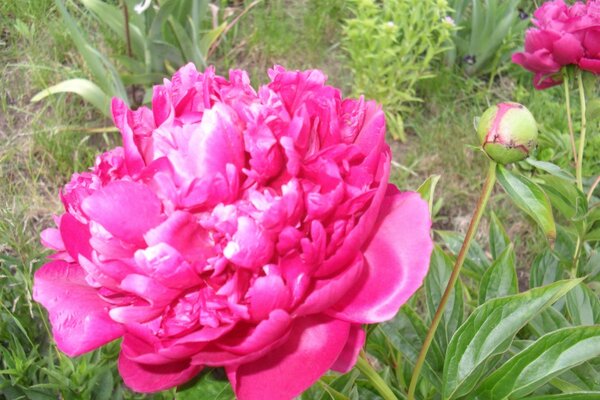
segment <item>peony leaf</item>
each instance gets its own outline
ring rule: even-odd
[[[491,217],[489,232],[489,240],[490,250],[492,254],[492,258],[494,259],[498,258],[505,248],[509,246],[510,240],[501,222],[497,216],[493,211]]]
[[[439,175],[431,175],[426,181],[421,184],[417,191],[425,201],[427,201],[429,208],[430,214],[433,215],[433,208],[434,192],[437,184],[441,176]]]
[[[479,304],[482,304],[490,299],[518,294],[518,284],[515,263],[515,255],[511,244],[504,250],[482,277],[479,289]]]
[[[600,356],[600,326],[594,326],[586,327],[580,326],[562,329],[545,335],[506,362],[483,381],[475,394],[481,399],[491,400],[511,398],[521,398],[563,372],[593,358]]]
[[[399,352],[414,366],[424,339],[427,332],[427,328],[414,310],[405,304],[400,310],[398,314],[391,321],[378,325],[394,349]],[[422,372],[422,377],[435,387],[441,387],[441,380],[437,370],[441,370],[443,359],[442,353],[437,342],[434,341],[427,355]]]
[[[536,257],[532,264],[530,272],[530,288],[543,286],[562,279],[564,270],[560,263],[559,259],[553,254],[551,250],[547,249]]]
[[[426,302],[430,321],[433,319],[451,274],[454,262],[440,247],[436,246],[432,252],[429,271],[425,281]],[[463,320],[464,312],[463,287],[459,279],[452,291],[448,302],[445,307],[444,314],[440,323],[441,325],[436,332],[436,340],[444,352],[450,339]]]
[[[494,357],[503,353],[509,348],[514,337],[520,329],[536,315],[564,295],[581,281],[581,278],[556,282],[547,286],[533,289],[527,292],[507,297],[493,299],[478,307],[460,327],[452,338],[447,351],[444,365],[442,394],[444,399],[451,399],[466,395],[474,389],[478,381],[497,361]]]
[[[542,396],[529,397],[528,400],[600,400],[600,391],[595,391],[593,392],[589,391],[584,392],[566,393],[548,395],[540,395]]]
[[[175,400],[233,400],[235,397],[230,383],[225,376],[223,379],[217,379],[215,374],[219,370],[213,369],[202,371],[202,373],[197,380],[195,379],[179,387],[175,395]]]
[[[543,190],[536,184],[522,175],[513,173],[502,166],[498,164],[497,169],[497,178],[507,193],[519,208],[530,216],[540,227],[551,243],[556,237],[556,228],[550,203]]]
[[[589,325],[600,324],[600,301],[597,295],[592,292],[586,284],[582,283],[569,292],[566,297],[566,305],[570,318],[574,325]]]
[[[94,106],[104,114],[109,116],[109,110],[111,99],[103,90],[90,80],[77,78],[75,79],[66,80],[37,93],[31,100],[31,102],[37,102],[51,95],[61,93],[75,93]]]

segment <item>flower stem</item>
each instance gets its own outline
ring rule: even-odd
[[[419,376],[429,348],[433,340],[435,333],[443,315],[444,309],[453,288],[459,276],[460,270],[465,259],[472,240],[475,234],[496,180],[496,162],[490,161],[489,167],[479,200],[474,211],[469,227],[453,268],[452,272],[427,334],[415,365],[408,392],[408,400],[414,400],[415,392]]]
[[[576,171],[576,175],[577,183],[579,190],[583,191],[582,176],[582,169],[583,155],[585,146],[586,132],[586,103],[585,94],[582,77],[582,72],[578,69],[577,74],[578,86],[580,102],[581,122],[581,126],[579,143],[579,147]]]
[[[381,377],[373,368],[367,360],[365,354],[362,350],[360,354],[357,361],[356,366],[361,373],[370,381],[373,386],[382,397],[385,400],[397,400],[397,398],[391,389]]]
[[[572,122],[570,102],[569,80],[568,75],[568,71],[565,69],[563,72],[563,78],[565,98],[567,117],[568,126],[570,141],[572,149],[574,163],[577,167],[578,163],[578,156],[574,136],[573,122]]]

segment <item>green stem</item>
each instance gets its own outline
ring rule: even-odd
[[[577,163],[576,174],[577,183],[579,190],[583,191],[582,176],[582,169],[583,155],[585,147],[586,131],[586,103],[585,94],[582,77],[582,72],[578,69],[577,75],[580,103],[581,121],[581,125],[579,147]]]
[[[574,132],[571,114],[570,100],[569,83],[568,72],[565,68],[563,71],[563,78],[564,88],[566,107],[568,127],[571,146],[572,147],[573,159],[576,167],[578,163],[578,156],[574,136]]]
[[[445,306],[450,296],[452,290],[459,276],[460,270],[468,252],[471,242],[475,234],[496,180],[496,163],[490,160],[490,164],[480,197],[475,208],[470,224],[450,277],[443,295],[441,299],[422,347],[415,365],[408,392],[408,400],[414,400],[415,392],[421,370],[425,361],[426,356],[444,312]]]
[[[398,400],[397,398],[391,389],[381,377],[373,368],[367,360],[365,354],[362,350],[360,354],[357,361],[356,366],[361,373],[368,379],[376,390],[377,390],[384,400]]]

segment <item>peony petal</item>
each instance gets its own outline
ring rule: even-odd
[[[347,343],[339,357],[333,365],[331,369],[343,374],[349,372],[355,365],[360,352],[364,345],[366,336],[365,332],[360,325],[351,325],[350,331]]]
[[[121,352],[118,362],[118,368],[126,386],[135,391],[145,393],[157,392],[171,388],[184,383],[196,376],[203,368],[203,366],[191,365],[189,360],[157,365],[149,365],[138,363],[129,359]]]
[[[60,233],[66,249],[69,254],[74,260],[78,259],[79,254],[89,258],[92,250],[90,243],[91,236],[88,226],[79,222],[73,215],[66,213],[61,217],[60,228]]]
[[[134,141],[134,132],[128,121],[128,113],[130,112],[125,103],[121,99],[114,97],[111,104],[111,109],[114,123],[121,132],[123,142],[123,146],[125,154],[125,160],[129,174],[138,174],[144,167],[144,163],[140,151]]]
[[[344,299],[333,307],[339,311],[331,313],[336,317],[358,323],[374,323],[386,321],[392,318],[398,310],[421,285],[428,269],[433,244],[430,235],[431,222],[427,203],[416,193],[406,192],[401,194],[396,187],[389,184],[374,231],[374,235],[363,248],[366,263],[361,284],[349,291]]]
[[[320,378],[335,362],[339,357],[347,342],[350,328],[350,324],[342,321],[328,318],[320,315],[296,319],[289,337],[285,343],[271,351],[263,357],[255,361],[237,366],[226,367],[226,371],[239,400],[288,400],[300,394]]]
[[[596,74],[600,74],[600,59],[582,58],[579,63],[579,67],[582,69],[592,72]]]
[[[122,326],[109,318],[108,311],[108,305],[97,294],[96,289],[89,287],[85,280],[85,272],[78,264],[71,264],[61,261],[57,261],[46,264],[35,273],[34,279],[33,296],[34,300],[42,304],[49,312],[53,335],[60,350],[70,356],[76,356],[95,349],[121,336],[124,331]]]
[[[354,285],[359,284],[359,280],[362,275],[364,262],[362,254],[359,254],[354,261],[344,270],[333,278],[329,279],[315,280],[309,291],[308,295],[295,311],[293,315],[306,315],[313,314],[324,311],[338,302]]]
[[[554,42],[553,47],[553,58],[561,65],[576,64],[580,60],[584,53],[584,50],[579,39],[577,39],[573,34],[565,33],[561,38]]]
[[[116,181],[110,183],[84,200],[82,208],[89,218],[97,222],[116,237],[131,243],[144,244],[143,235],[151,228],[157,225],[162,221],[161,213],[161,202],[151,190],[143,184],[126,181]]]

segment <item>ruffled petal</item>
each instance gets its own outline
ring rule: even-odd
[[[339,357],[347,342],[350,328],[350,324],[339,320],[331,319],[320,315],[301,318],[296,320],[288,339],[284,344],[272,350],[265,356],[253,362],[240,365],[226,367],[226,371],[239,400],[289,400],[300,394],[320,378],[335,362]]]
[[[401,194],[394,185],[389,184],[374,231],[374,235],[364,248],[365,264],[361,285],[357,285],[334,307],[337,311],[332,315],[357,323],[377,323],[391,319],[414,292],[420,287],[427,272],[433,244],[430,234],[431,221],[427,204],[417,193],[407,192]]]
[[[140,244],[144,243],[143,235],[151,228],[157,225],[162,221],[161,212],[161,203],[157,196],[146,186],[141,184],[127,181],[116,181],[110,183],[84,200],[82,208],[88,217],[99,223],[108,231],[116,237],[131,243]]]
[[[63,261],[55,261],[45,265],[35,273],[34,279],[33,296],[34,300],[42,304],[49,312],[53,335],[60,350],[70,356],[76,356],[95,349],[121,336],[124,331],[122,326],[111,319],[108,314],[107,305],[97,294],[97,290],[89,286],[85,280],[85,272],[79,265],[67,263]]]
[[[138,363],[131,360],[121,352],[118,362],[118,368],[126,386],[135,391],[145,393],[157,392],[171,388],[184,383],[196,376],[203,368],[203,366],[191,365],[189,361],[181,361],[157,365],[150,365]]]
[[[352,325],[350,329],[348,340],[339,357],[333,365],[331,369],[344,374],[350,371],[355,365],[359,355],[360,351],[363,347],[365,342],[366,336],[365,332],[360,325]]]

